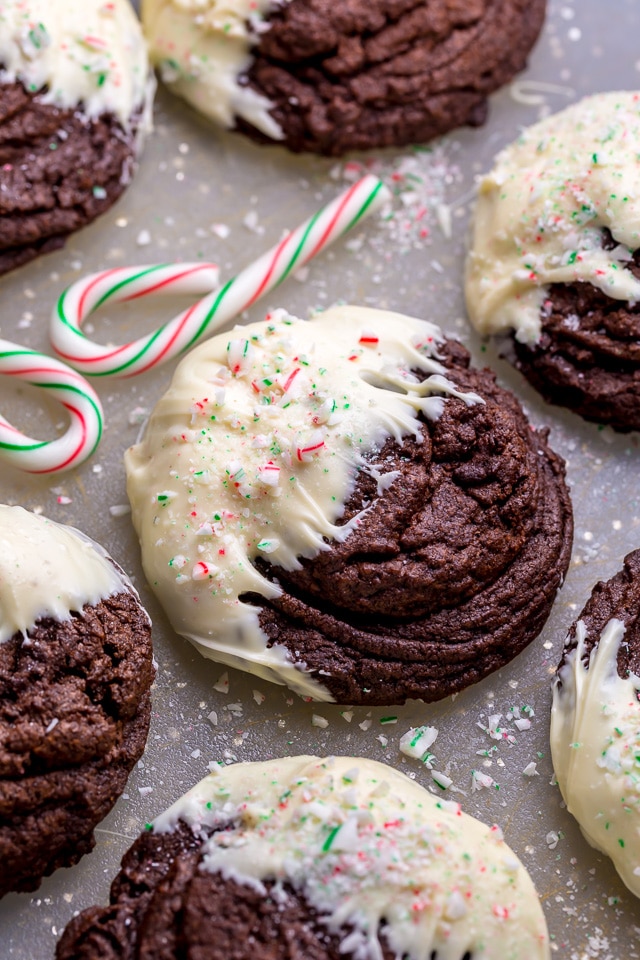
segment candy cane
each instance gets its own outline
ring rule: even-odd
[[[61,297],[53,314],[50,329],[51,342],[56,353],[75,368],[90,376],[130,377],[156,367],[181,354],[249,307],[331,243],[382,206],[390,197],[389,191],[377,177],[367,175],[288,235],[277,245],[219,289],[212,290],[218,281],[214,265],[182,264],[118,268],[89,276],[70,287]],[[149,295],[159,295],[179,292],[197,292],[210,294],[149,335],[119,347],[105,347],[87,339],[80,329],[84,320],[102,304],[126,301]]]
[[[52,441],[41,441],[26,436],[0,415],[0,459],[30,473],[45,474],[70,469],[80,464],[94,452],[101,438],[103,423],[103,412],[98,396],[83,377],[59,361],[38,352],[0,339],[0,373],[22,380],[43,391],[67,410],[70,417],[70,423],[64,435]]]

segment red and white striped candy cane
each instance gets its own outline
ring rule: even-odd
[[[210,292],[217,282],[214,265],[183,264],[122,268],[95,274],[77,282],[62,295],[53,314],[50,329],[51,342],[56,353],[75,368],[90,376],[128,377],[145,372],[185,352],[222,325],[230,321],[367,216],[379,209],[391,194],[378,177],[367,175],[288,235],[268,252],[220,288]],[[86,338],[81,329],[82,322],[101,305],[154,295],[179,292],[209,292],[205,297],[151,334],[119,347],[105,347]]]
[[[25,435],[0,415],[0,459],[26,472],[37,474],[46,474],[70,469],[79,465],[95,451],[101,438],[103,426],[103,413],[99,398],[85,378],[61,362],[36,351],[5,340],[0,340],[0,373],[29,383],[63,406],[71,419],[67,430],[61,437],[48,441],[37,440]]]
[[[112,347],[101,346],[88,339],[81,330],[82,323],[94,312],[106,303],[130,302],[142,297],[187,294],[203,295],[219,287],[219,268],[213,263],[185,263],[116,268],[92,274],[72,285],[62,294],[52,317],[50,336],[54,349],[59,356],[78,370],[93,376],[130,376],[156,364],[148,362],[153,356],[167,359],[180,351],[184,338],[184,329],[180,329],[175,320],[161,327],[154,332],[122,346]]]

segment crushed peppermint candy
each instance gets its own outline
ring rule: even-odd
[[[421,726],[416,728],[412,728],[400,738],[399,748],[402,753],[411,758],[420,760],[428,765],[434,757],[429,751],[429,749],[435,741],[439,732],[437,728],[428,726]]]
[[[451,160],[451,143],[444,138],[428,146],[415,146],[409,153],[389,161],[378,159],[362,161],[349,160],[334,167],[331,172],[332,179],[355,182],[367,171],[382,178],[391,191],[393,198],[385,207],[377,223],[379,237],[367,238],[372,246],[385,250],[391,243],[401,256],[411,250],[421,250],[432,244],[439,234],[449,238],[452,234],[452,218],[464,212],[464,205],[473,198],[475,190],[467,190],[461,196],[460,187],[463,177],[459,166]],[[357,236],[346,242],[349,249],[357,251],[361,240]]]
[[[445,790],[452,786],[453,782],[452,778],[451,778],[442,772],[431,769],[431,774],[432,778],[436,784],[438,786],[443,790]]]
[[[471,774],[472,778],[472,792],[474,792],[482,789],[486,789],[492,786],[498,787],[493,778],[479,770],[474,769]]]
[[[531,721],[527,718],[522,718],[514,720],[514,724],[520,732],[527,730],[531,728]]]
[[[317,430],[312,433],[303,441],[299,441],[295,448],[295,456],[298,461],[307,463],[313,460],[325,446],[324,434],[321,430]]]
[[[219,693],[228,694],[229,690],[229,677],[227,671],[220,676],[217,682],[213,685],[213,689]]]
[[[280,540],[276,538],[266,539],[260,540],[257,544],[257,549],[263,553],[267,554],[275,552],[279,548],[280,544]]]
[[[561,839],[561,834],[555,831],[549,831],[546,835],[545,840],[550,850],[552,850],[556,848],[560,839]]]
[[[202,561],[198,561],[194,566],[192,570],[192,579],[197,581],[202,580],[207,580],[211,579],[219,572],[219,568],[212,564]]]

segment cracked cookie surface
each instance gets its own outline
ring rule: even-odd
[[[101,547],[79,531],[14,506],[0,505],[0,892],[36,890],[43,878],[59,867],[72,865],[94,846],[93,828],[109,811],[124,788],[129,773],[144,749],[150,720],[150,689],[153,678],[150,620],[126,576]]]
[[[404,957],[408,960],[471,960],[485,954],[489,940],[497,956],[523,960],[549,960],[548,935],[540,905],[530,878],[496,826],[490,828],[462,812],[460,805],[433,796],[393,768],[361,757],[293,757],[259,763],[241,763],[217,768],[153,822],[127,852],[111,889],[110,906],[89,908],[70,922],[58,946],[57,960],[140,958],[147,960],[273,960],[325,960]]]
[[[639,178],[637,156],[640,145],[640,93],[633,91],[594,94],[522,131],[521,136],[497,155],[492,169],[480,179],[466,268],[466,296],[469,319],[481,334],[508,334],[514,344],[509,354],[526,378],[548,401],[565,406],[586,418],[624,432],[640,428],[640,310],[640,256],[637,231]]]
[[[107,210],[126,189],[135,168],[135,137],[132,131],[126,133],[112,114],[91,119],[72,109],[65,109],[43,101],[38,95],[27,91],[21,82],[0,84],[0,164],[3,170],[0,197],[0,274],[26,263],[39,255],[62,247],[73,232],[87,225]]]
[[[476,0],[472,3],[444,2],[357,0],[336,4],[329,0],[294,0],[270,14],[269,29],[260,38],[247,78],[249,86],[275,103],[270,112],[284,132],[284,140],[289,149],[338,156],[348,151],[425,142],[461,125],[480,126],[486,121],[489,95],[525,68],[527,56],[543,24],[544,1]],[[246,123],[239,124],[245,132],[255,133]]]
[[[143,0],[142,16],[152,58],[170,88],[220,125],[238,129],[261,142],[280,142],[293,151],[338,156],[350,151],[425,142],[460,125],[480,126],[487,119],[488,96],[522,70],[543,24],[545,0],[474,0],[468,4],[454,0],[344,0],[340,4],[327,0],[232,0],[204,0],[196,5],[175,0]]]
[[[517,367],[547,401],[565,406],[591,421],[607,424],[621,432],[640,429],[640,306],[636,303],[613,299],[589,283],[555,285],[550,288],[541,323],[541,335],[538,344],[530,345],[513,340]],[[624,268],[640,280],[640,251],[636,251]],[[612,247],[610,234],[604,238],[603,248]]]
[[[363,471],[345,511],[344,522],[366,508],[356,529],[347,538],[311,560],[304,560],[300,572],[263,567],[264,574],[277,580],[284,590],[283,596],[263,603],[260,624],[273,643],[281,644],[320,676],[338,703],[391,704],[410,698],[437,700],[466,687],[509,662],[542,630],[569,563],[572,538],[572,510],[564,479],[564,464],[549,448],[545,433],[533,431],[515,397],[497,385],[491,371],[469,368],[469,355],[461,345],[449,340],[441,352],[448,374],[460,389],[475,391],[486,404],[467,407],[462,400],[449,399],[439,420],[426,423],[423,441],[387,442],[376,462],[401,475],[380,498],[371,477]]]
[[[150,688],[153,678],[149,621],[136,599],[127,591],[108,598],[63,622],[43,618],[29,631],[27,643],[20,634],[0,645],[0,896],[11,890],[32,890],[38,886],[41,878],[59,867],[72,865],[94,847],[93,827],[105,817],[124,788],[129,773],[144,750],[150,719]]]
[[[435,701],[466,687],[507,663],[541,632],[567,568],[572,542],[572,514],[562,463],[548,445],[546,432],[533,429],[514,395],[498,386],[491,371],[471,368],[468,351],[425,320],[350,305],[331,308],[307,322],[276,310],[265,320],[213,338],[183,361],[153,412],[142,440],[125,454],[133,521],[140,538],[145,572],[177,632],[187,637],[204,656],[289,686],[305,697],[349,704],[394,704],[411,698]]]

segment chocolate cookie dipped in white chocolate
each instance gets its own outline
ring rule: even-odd
[[[555,775],[569,810],[577,820],[585,837],[591,845],[610,856],[622,880],[636,896],[640,896],[640,707],[638,699],[640,679],[632,674],[624,678],[619,677],[617,662],[620,645],[625,642],[625,624],[614,617],[607,624],[586,662],[586,631],[583,621],[578,621],[576,629],[577,646],[567,655],[554,686],[551,725],[551,745]]]
[[[436,360],[440,329],[424,321],[370,309],[348,306],[335,308],[305,323],[279,310],[262,321],[216,337],[194,350],[178,367],[170,389],[154,410],[143,441],[125,454],[134,525],[141,539],[144,570],[176,630],[191,639],[205,656],[255,673],[317,699],[332,699],[327,690],[306,672],[304,662],[293,662],[283,648],[269,643],[259,624],[259,607],[240,598],[247,594],[278,598],[281,587],[261,574],[255,563],[258,556],[287,570],[300,569],[300,558],[310,558],[329,548],[330,540],[344,540],[358,522],[358,515],[343,525],[338,524],[360,468],[374,472],[380,492],[396,477],[375,464],[375,453],[389,437],[423,436],[418,414],[437,419],[448,396],[459,397],[468,404],[484,402],[477,394],[461,394],[444,375],[445,368]]]
[[[415,960],[460,960],[464,957],[518,960],[543,960],[550,955],[545,920],[532,882],[520,861],[504,841],[499,827],[490,828],[463,813],[458,804],[435,797],[397,771],[375,761],[348,757],[323,759],[301,756],[221,768],[200,783],[154,822],[152,830],[161,834],[174,830],[179,820],[187,823],[197,836],[215,830],[199,850],[199,869],[266,891],[263,883],[274,880],[285,899],[287,885],[301,895],[327,931],[342,937],[341,951],[364,960],[380,960],[383,944],[395,956]]]
[[[223,126],[232,128],[235,116],[241,117],[273,140],[283,139],[282,131],[269,112],[272,105],[268,99],[238,82],[240,76],[246,72],[251,62],[252,37],[259,34],[265,16],[274,8],[291,0],[142,0],[142,17],[152,62],[159,67],[161,76],[174,92],[183,97],[204,114]]]
[[[73,612],[80,613],[85,605],[94,605],[112,595],[127,589],[128,583],[102,549],[78,531],[29,512],[18,506],[0,505],[0,642],[5,642],[18,633],[25,635],[38,620],[47,617],[60,621],[68,620]]]
[[[541,316],[550,284],[586,281],[618,301],[640,301],[640,282],[625,265],[640,246],[640,98],[639,92],[615,92],[594,95],[524,130],[519,139],[498,154],[493,170],[481,178],[466,269],[466,302],[471,322],[480,333],[490,334],[513,331],[520,342],[534,344],[541,338]],[[608,250],[603,247],[603,229],[614,239]]]
[[[0,5],[0,82],[21,81],[30,94],[42,90],[42,101],[63,108],[74,108],[81,104],[83,113],[92,118],[109,113],[114,114],[126,130],[132,118],[144,115],[152,90],[149,84],[149,68],[146,47],[139,22],[129,0],[26,0],[1,0]]]

